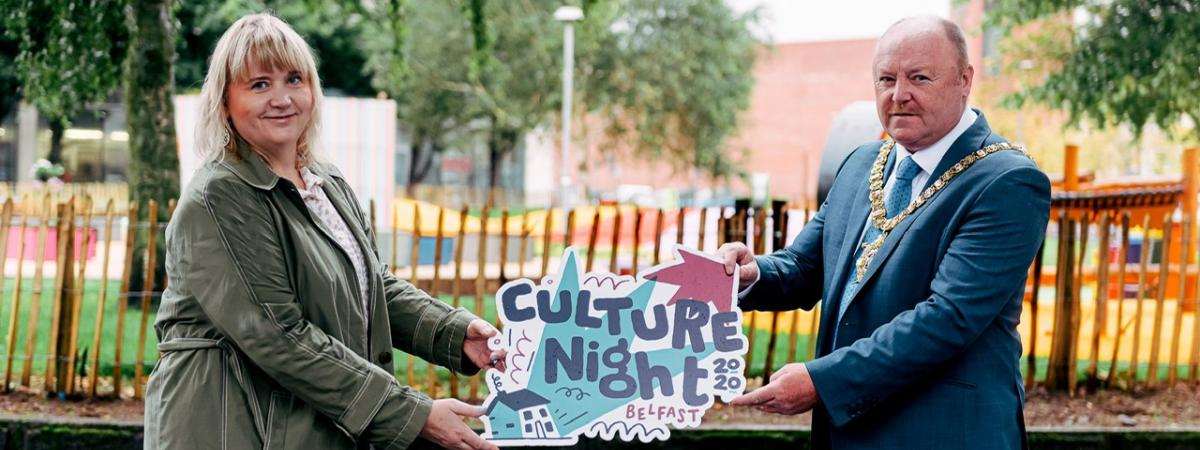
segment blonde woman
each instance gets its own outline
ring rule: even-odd
[[[167,271],[169,282],[155,323],[162,357],[147,386],[145,449],[404,449],[420,438],[449,449],[495,449],[470,430],[459,416],[479,416],[480,408],[454,400],[434,400],[394,380],[393,347],[467,375],[504,358],[503,352],[491,352],[485,343],[497,330],[463,309],[452,309],[390,273],[379,260],[368,222],[346,181],[335,167],[322,162],[317,151],[322,94],[314,59],[304,39],[282,21],[268,14],[245,16],[231,26],[217,44],[202,91],[197,147],[207,160],[188,186],[167,229]]]

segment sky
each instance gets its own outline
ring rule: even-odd
[[[743,0],[725,0],[734,11],[745,12],[757,6],[762,8],[762,30],[755,30],[761,39],[763,34],[768,34],[774,43],[804,42],[872,38],[880,36],[893,22],[903,17],[924,14],[931,14],[947,17],[951,0]]]

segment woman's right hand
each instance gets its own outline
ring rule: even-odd
[[[484,412],[480,407],[468,404],[456,399],[440,399],[434,400],[431,412],[420,434],[421,437],[447,449],[458,450],[499,450],[496,445],[485,440],[478,435],[464,423],[461,417],[481,417]]]

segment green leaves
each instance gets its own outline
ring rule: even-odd
[[[1045,58],[1056,64],[1043,80],[1010,99],[1014,105],[1033,100],[1067,111],[1073,124],[1086,120],[1102,127],[1123,124],[1129,126],[1135,135],[1140,135],[1147,124],[1153,124],[1169,132],[1179,131],[1182,118],[1189,117],[1194,124],[1200,117],[1200,39],[1200,0],[1003,0],[995,2],[989,11],[989,23],[1000,25],[1011,32],[1015,27],[1041,20],[1037,26],[1051,29],[1080,17],[1087,19],[1076,25],[1065,42],[1066,48],[1057,59]],[[1035,28],[1020,40],[1035,41],[1044,33]],[[1193,127],[1183,131],[1192,140],[1200,138],[1200,129]]]
[[[359,43],[367,33],[367,13],[361,3],[345,0],[311,0],[295,1],[273,0],[205,0],[173,2],[175,15],[178,19],[179,31],[175,41],[176,52],[179,56],[176,61],[176,86],[183,91],[198,91],[207,70],[208,62],[216,43],[227,28],[244,15],[269,11],[284,20],[306,39],[316,57],[323,87],[332,95],[374,96],[377,91],[372,85],[372,77],[368,69],[366,49]]]
[[[685,0],[666,2],[647,0],[627,0],[617,3],[614,29],[604,52],[597,56],[597,64],[606,70],[600,76],[587,80],[587,89],[606,93],[602,103],[591,105],[608,118],[605,128],[610,147],[629,146],[638,157],[671,161],[680,170],[697,169],[713,177],[727,177],[741,174],[741,168],[728,141],[740,124],[740,113],[748,107],[753,84],[752,72],[757,44],[748,31],[755,16],[736,16],[723,2],[712,0]]]
[[[128,35],[124,20],[125,2],[121,0],[0,0],[0,17],[5,35],[16,42],[18,50],[15,61],[25,99],[32,102],[43,113],[52,118],[68,120],[90,102],[100,102],[110,95],[119,83]]]
[[[736,175],[740,170],[727,139],[738,129],[740,113],[748,107],[756,44],[746,28],[754,16],[738,17],[719,0],[683,0],[668,2],[645,0],[584,1],[585,18],[575,24],[575,119],[591,113],[603,120],[605,150],[629,149],[636,159],[669,161],[682,170],[697,169],[717,177]],[[401,9],[395,0],[377,5],[381,13],[365,37],[375,85],[399,101],[401,120],[435,141],[475,120],[487,124],[490,143],[502,144],[492,161],[507,155],[516,142],[507,136],[520,135],[554,122],[561,105],[563,26],[552,17],[560,1],[504,1],[460,0],[441,2],[404,2]],[[406,39],[393,38],[402,31]]]

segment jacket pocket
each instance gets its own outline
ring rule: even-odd
[[[937,382],[945,384],[970,390],[975,390],[979,387],[975,383],[955,378],[943,378]]]
[[[270,398],[270,403],[267,414],[266,433],[264,437],[264,449],[269,450],[286,449],[286,442],[288,420],[292,410],[293,396],[289,393],[278,391],[272,391]]]

